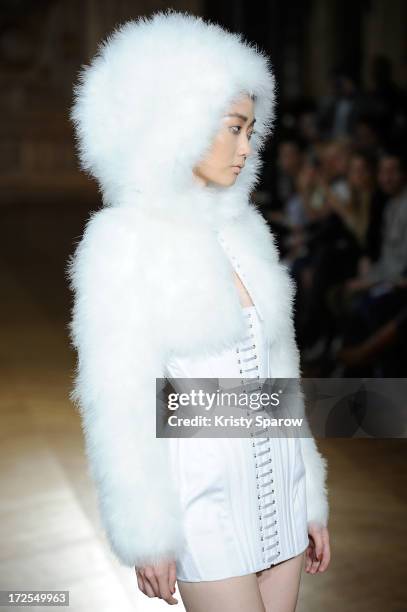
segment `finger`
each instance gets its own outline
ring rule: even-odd
[[[168,583],[169,581],[169,587],[172,593],[174,593],[176,589],[175,590],[176,576],[176,562],[171,562],[171,563],[169,567],[169,578]]]
[[[330,550],[329,533],[327,529],[324,529],[321,535],[322,545],[322,551],[319,555],[320,567],[319,565],[318,571],[322,571],[326,568],[329,563],[330,557]]]
[[[324,572],[327,567],[328,567],[329,561],[325,555],[325,552],[322,556],[318,569],[318,572]]]
[[[330,560],[330,547],[328,542],[324,542],[324,550],[322,556],[321,565],[320,563],[319,571],[322,572],[328,567]]]
[[[149,597],[156,597],[156,595],[149,580],[144,576],[143,575],[143,579],[146,595]]]
[[[318,570],[320,564],[320,560],[319,560],[316,555],[316,551],[314,548],[312,563],[310,571],[311,574],[315,574]]]
[[[308,572],[310,571],[312,565],[313,555],[313,546],[309,545],[307,549],[306,550],[306,556],[305,571]]]
[[[316,550],[315,552],[316,544],[316,535],[313,530],[313,532],[309,534],[309,545],[307,549],[307,564],[306,571],[311,574],[314,573],[314,564],[316,560]]]
[[[317,534],[315,539],[314,560],[318,560],[319,561],[322,556],[324,545],[324,543],[320,534]]]
[[[160,597],[158,581],[155,574],[155,570],[152,566],[148,567],[144,573],[144,579],[151,587],[155,596]]]
[[[148,596],[146,588],[146,585],[144,580],[141,574],[138,577],[138,578],[140,581],[141,587],[141,591],[142,591],[144,595]]]
[[[165,594],[167,595],[169,591],[168,582],[168,564],[163,564],[159,566],[161,567],[156,568],[156,572],[155,574],[157,582],[159,595],[161,598],[165,598],[162,596]]]
[[[136,570],[136,575],[139,591],[140,589],[143,593],[144,591],[144,585],[141,577],[137,571]]]
[[[172,595],[170,589],[168,579],[169,581],[168,570],[164,573],[159,575],[158,580],[160,592],[160,597],[168,603],[171,604],[177,603],[177,601]]]

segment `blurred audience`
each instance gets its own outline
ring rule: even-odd
[[[375,351],[372,347],[388,347],[383,341],[385,337],[389,343],[388,332],[398,330],[400,334],[397,353],[386,355],[392,361],[390,370],[384,362],[380,369],[394,376],[402,376],[406,366],[405,331],[405,312],[407,301],[407,182],[405,162],[396,154],[387,152],[380,160],[378,178],[380,188],[387,197],[383,214],[383,227],[380,254],[375,262],[366,254],[360,259],[357,276],[347,281],[341,289],[342,299],[338,299],[339,307],[336,314],[342,317],[342,330],[343,346],[336,355],[347,367],[345,371],[347,376],[357,376],[360,370],[373,374],[372,367],[363,362],[359,364],[355,362],[355,356],[361,351]]]
[[[275,185],[272,207],[264,213],[276,237],[283,262],[287,265],[297,285],[295,316],[297,337],[302,354],[304,375],[327,376],[405,376],[407,372],[406,346],[407,292],[407,185],[405,127],[407,123],[406,94],[391,79],[391,65],[386,58],[377,56],[372,65],[374,87],[371,91],[362,91],[349,71],[341,70],[334,74],[333,93],[319,102],[307,102],[287,123],[290,127],[281,134],[278,141]]]
[[[356,120],[363,108],[365,98],[359,90],[356,79],[350,70],[343,68],[335,69],[331,78],[331,94],[322,98],[320,102],[318,117],[318,124],[321,135],[328,138],[339,138],[349,136],[353,133]]]

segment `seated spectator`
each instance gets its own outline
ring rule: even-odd
[[[355,124],[353,134],[353,142],[355,150],[365,153],[377,159],[384,151],[381,142],[381,136],[383,129],[383,127],[379,119],[366,113],[359,117]]]
[[[405,377],[407,368],[407,305],[402,307],[399,313],[381,326],[360,343],[352,346],[344,347],[338,350],[337,355],[338,361],[345,365],[347,374],[350,374],[350,368],[356,368],[359,373],[361,368],[365,369],[370,366],[375,366],[374,373],[381,376],[400,377]],[[407,278],[405,282],[407,285]]]
[[[342,294],[336,296],[337,315],[342,319],[342,347],[335,356],[346,365],[344,375],[349,376],[370,375],[373,371],[365,359],[357,364],[357,356],[366,356],[365,353],[373,354],[386,335],[382,328],[387,329],[386,325],[391,322],[404,321],[403,313],[407,303],[407,182],[405,163],[401,157],[396,154],[387,153],[380,159],[378,179],[379,185],[388,198],[384,211],[384,223],[382,245],[379,259],[372,263],[365,256],[359,263],[359,275],[346,282]]]
[[[407,94],[406,90],[398,85],[393,77],[393,65],[390,58],[382,55],[376,55],[373,59],[371,66],[371,72],[373,83],[373,88],[367,92],[367,98],[369,102],[369,114],[374,116],[383,127],[382,136],[382,140],[405,147],[407,116]]]
[[[401,278],[393,283],[379,283],[366,290],[347,297],[342,307],[342,339],[341,346],[337,348],[335,357],[337,361],[345,366],[341,374],[350,377],[385,375],[388,371],[398,376],[405,376],[407,372],[407,363],[403,358],[400,362],[401,355],[406,355],[406,346],[402,344],[400,340],[405,340],[407,293],[407,267]],[[384,351],[384,361],[378,361]],[[397,332],[403,333],[403,338],[397,336]]]
[[[278,167],[276,197],[278,200],[277,210],[269,211],[266,216],[278,238],[281,253],[283,257],[291,250],[290,244],[292,232],[296,232],[298,227],[302,226],[305,221],[304,208],[301,196],[298,192],[298,176],[304,163],[304,153],[305,143],[299,138],[295,136],[287,136],[281,142],[278,147],[277,168]]]
[[[373,160],[363,153],[355,153],[351,156],[347,178],[349,190],[349,196],[347,199],[343,198],[338,198],[335,193],[328,193],[327,201],[333,211],[337,213],[354,236],[360,248],[364,250],[367,248],[368,233],[373,195],[375,188],[375,166]]]
[[[318,113],[318,125],[324,137],[333,138],[340,138],[344,136],[350,136],[353,130],[354,124],[363,107],[364,97],[358,86],[357,79],[352,68],[341,66],[333,70],[330,76],[330,85],[331,91],[328,95],[321,98]]]
[[[297,180],[300,193],[302,197],[304,206],[304,216],[311,223],[323,220],[334,212],[330,204],[331,198],[336,198],[337,203],[346,202],[350,197],[350,190],[347,180],[347,174],[350,160],[351,150],[350,143],[346,140],[332,141],[320,144],[318,155],[306,162],[303,166]]]
[[[296,189],[295,185],[295,181],[304,163],[304,143],[298,137],[292,136],[283,139],[278,146],[278,153],[277,162],[279,173],[277,180],[278,192],[282,203],[286,202]]]
[[[306,164],[299,175],[299,188],[304,201],[305,211],[308,218],[303,237],[304,244],[302,253],[296,240],[296,246],[301,256],[291,264],[291,271],[297,282],[297,316],[296,320],[299,342],[302,349],[308,348],[309,355],[314,355],[316,345],[319,351],[324,349],[324,343],[330,332],[329,310],[324,300],[330,287],[354,275],[356,271],[356,264],[361,251],[353,232],[344,222],[337,210],[350,205],[351,193],[346,174],[349,162],[350,147],[347,141],[325,143],[321,150],[321,163],[314,165]]]
[[[348,282],[346,286],[349,291],[365,289],[381,281],[395,282],[400,280],[403,271],[407,265],[407,179],[405,163],[399,155],[388,153],[382,156],[379,163],[378,181],[382,190],[388,197],[383,214],[384,222],[381,252],[379,259],[375,262],[371,263],[368,258],[364,258],[359,275]]]

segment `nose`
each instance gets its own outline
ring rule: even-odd
[[[252,151],[251,148],[250,142],[247,136],[244,136],[241,141],[239,145],[238,152],[239,155],[246,157],[250,155]]]

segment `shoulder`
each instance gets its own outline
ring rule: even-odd
[[[117,249],[124,242],[127,248],[131,243],[135,247],[148,242],[149,232],[148,216],[134,208],[126,207],[107,207],[91,213],[86,223],[81,243],[89,247],[103,245],[106,250],[111,251]]]
[[[250,202],[243,214],[239,217],[238,226],[239,233],[246,235],[250,241],[257,256],[261,258],[266,259],[272,263],[277,263],[279,259],[279,251],[275,236],[269,224],[254,202]]]
[[[118,278],[131,273],[145,261],[150,261],[153,254],[158,252],[155,246],[159,240],[160,228],[159,223],[134,207],[107,207],[91,212],[87,220],[81,237],[68,261],[67,271],[69,276],[91,274],[117,274]]]

